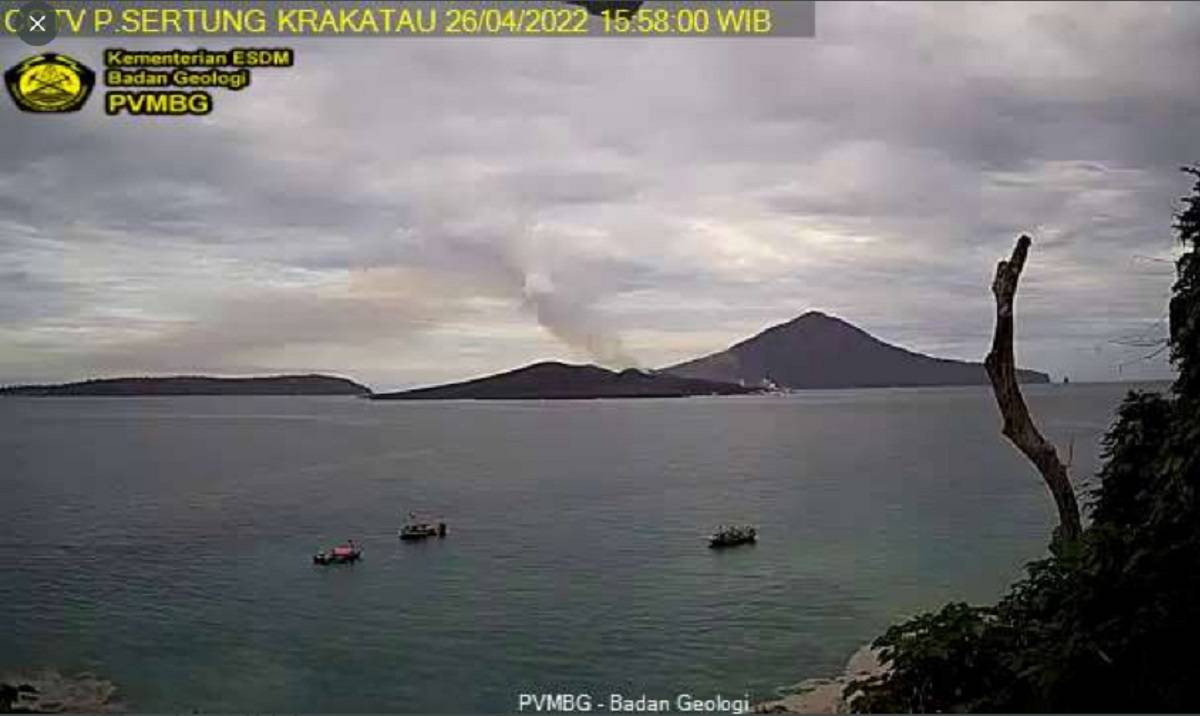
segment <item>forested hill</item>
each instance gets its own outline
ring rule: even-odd
[[[927,356],[882,341],[841,319],[814,310],[785,323],[774,326],[723,351],[665,368],[665,372],[684,377],[752,385],[770,384],[789,389],[890,387],[988,384],[988,379],[982,364]],[[1020,369],[1017,378],[1022,382],[1049,382],[1048,374]]]
[[[686,378],[660,373],[630,369],[616,372],[593,365],[575,365],[549,361],[534,364],[506,372],[467,381],[401,392],[371,395],[376,400],[528,399],[648,398],[681,397],[697,395],[724,395],[752,393],[757,390],[733,384]]]
[[[366,395],[372,393],[368,387],[347,379],[328,375],[308,374],[239,378],[223,378],[203,376],[131,377],[99,379],[53,385],[29,385],[0,388],[0,395],[50,397],[91,396],[131,397],[142,396],[227,395]]]

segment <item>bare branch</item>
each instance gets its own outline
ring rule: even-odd
[[[996,302],[997,317],[991,350],[984,361],[997,403],[1004,420],[1003,434],[1036,466],[1051,492],[1058,510],[1059,524],[1055,532],[1055,544],[1070,543],[1078,539],[1082,531],[1078,504],[1067,470],[1054,447],[1040,433],[1031,417],[1018,384],[1013,348],[1015,295],[1031,242],[1029,236],[1023,235],[1018,239],[1010,260],[999,262],[992,287]]]

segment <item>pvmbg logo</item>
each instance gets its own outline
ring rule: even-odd
[[[65,55],[54,53],[45,53],[27,59],[6,71],[4,75],[5,84],[11,97],[22,111],[37,113],[64,113],[77,111],[85,104],[95,84],[95,73],[81,63]]]

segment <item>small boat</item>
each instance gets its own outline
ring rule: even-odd
[[[441,538],[446,536],[446,524],[443,522],[432,523],[416,520],[414,516],[410,514],[410,521],[402,526],[398,533],[399,539],[407,541],[417,541],[433,537],[437,537]]]
[[[328,550],[321,550],[313,555],[313,563],[322,565],[354,563],[360,559],[362,554],[362,549],[360,545],[356,545],[353,540],[349,540],[346,544],[336,546]]]
[[[709,548],[721,548],[756,542],[757,532],[755,527],[747,525],[745,526],[722,526],[709,537]]]

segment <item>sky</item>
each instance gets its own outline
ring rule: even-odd
[[[122,375],[325,372],[352,377],[381,390],[462,379],[546,359],[656,368],[714,351],[811,309],[837,315],[890,342],[942,357],[982,360],[994,321],[990,276],[1023,231],[1035,240],[1018,296],[1017,349],[1020,364],[1079,381],[1170,377],[1169,364],[1144,344],[1163,337],[1176,246],[1170,222],[1190,184],[1177,167],[1200,160],[1200,3],[821,3],[815,38],[727,39],[327,39],[296,43],[296,68],[258,70],[244,92],[218,91],[213,114],[202,118],[108,118],[96,98],[79,114],[52,118],[21,114],[5,99],[0,118],[0,385]],[[106,41],[73,39],[50,45],[98,68]],[[28,45],[0,38],[0,61],[6,68],[31,53]],[[238,46],[209,39],[208,50]]]

